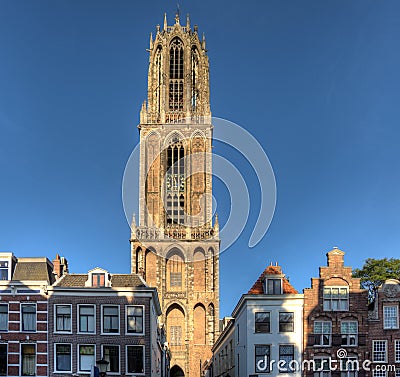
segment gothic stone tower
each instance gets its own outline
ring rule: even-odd
[[[158,25],[155,39],[150,35],[148,83],[148,100],[143,103],[140,114],[140,175],[139,224],[132,222],[131,249],[131,272],[142,274],[149,285],[157,287],[163,311],[163,321],[166,327],[168,341],[172,355],[171,364],[171,377],[184,376],[199,377],[202,363],[211,357],[211,347],[218,334],[219,300],[219,231],[217,217],[212,225],[212,163],[211,159],[212,131],[209,97],[209,67],[204,38],[200,42],[196,26],[191,29],[188,17],[185,26],[181,25],[177,14],[174,26],[168,26],[165,15],[163,30]]]

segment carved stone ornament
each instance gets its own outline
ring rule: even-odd
[[[400,288],[398,284],[385,284],[383,290],[384,294],[388,297],[393,298],[391,297],[396,297],[400,290]]]

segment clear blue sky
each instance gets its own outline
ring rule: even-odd
[[[255,136],[266,150],[275,171],[278,193],[275,217],[265,239],[253,250],[246,246],[258,212],[252,208],[250,220],[241,238],[221,258],[221,315],[229,315],[240,295],[247,291],[270,261],[278,261],[297,290],[309,286],[309,278],[318,275],[318,267],[326,262],[325,253],[335,245],[344,250],[346,265],[361,266],[366,257],[400,257],[400,132],[399,128],[400,110],[400,1],[319,1],[225,1],[181,1],[181,13],[191,13],[191,19],[206,35],[211,67],[211,101],[213,114],[240,124]],[[146,95],[149,34],[167,11],[171,23],[177,2],[157,1],[4,1],[0,1],[0,172],[0,251],[12,251],[18,256],[47,256],[52,260],[57,252],[68,258],[71,272],[84,272],[98,265],[112,272],[129,273],[129,228],[124,216],[121,198],[121,183],[125,164],[138,139],[137,125],[140,106]],[[224,190],[215,184],[222,222],[227,217]],[[249,186],[255,178],[249,173]]]

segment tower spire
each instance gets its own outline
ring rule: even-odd
[[[186,26],[187,32],[190,28],[190,19],[189,14],[187,14],[186,22]]]
[[[168,27],[167,22],[167,15],[168,14],[164,13],[164,30],[167,31],[167,25]]]

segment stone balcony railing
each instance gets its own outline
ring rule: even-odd
[[[188,227],[176,225],[169,225],[163,229],[161,228],[140,226],[133,230],[133,234],[136,235],[137,240],[160,240],[170,238],[178,240],[199,240],[210,239],[215,238],[215,232],[214,228],[208,226],[194,227]]]
[[[154,113],[147,110],[145,105],[141,108],[140,117],[140,124],[162,124],[166,123],[181,124],[211,124],[211,115],[201,115],[195,112],[189,111],[190,112],[180,111],[172,111],[161,113]]]

